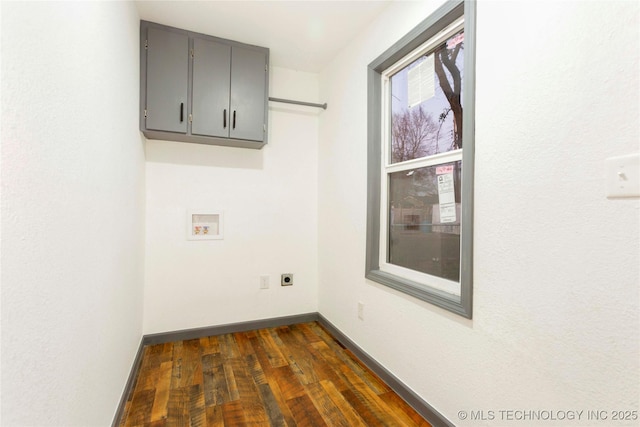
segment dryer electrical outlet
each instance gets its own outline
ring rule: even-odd
[[[281,275],[281,286],[292,286],[293,284],[293,274],[291,273],[286,273]]]

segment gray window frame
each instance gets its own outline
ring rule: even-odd
[[[475,62],[476,2],[456,0],[446,2],[396,43],[369,64],[367,72],[368,96],[368,114],[367,121],[368,139],[367,236],[365,277],[371,280],[470,319],[472,315],[473,283],[473,199],[475,112]],[[382,73],[463,15],[464,17],[465,46],[464,53],[465,72],[463,78],[463,145],[462,161],[463,175],[461,197],[462,206],[461,219],[460,297],[456,296],[381,270],[379,264],[380,253],[381,165],[383,142],[381,131],[382,115],[382,93],[381,89]]]

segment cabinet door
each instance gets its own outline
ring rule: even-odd
[[[194,38],[193,79],[192,134],[197,135],[223,137],[229,137],[230,121],[229,98],[231,58],[231,46],[205,39]]]
[[[187,133],[187,109],[189,50],[189,41],[187,35],[151,27],[147,29],[146,86],[146,128],[150,130],[156,130],[183,133]]]
[[[264,141],[266,83],[267,73],[266,69],[267,63],[266,52],[241,47],[233,46],[231,58],[231,127],[230,134],[231,138],[259,141]]]

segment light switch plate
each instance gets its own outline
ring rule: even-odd
[[[640,197],[640,153],[622,156],[609,158],[605,160],[606,186],[606,194],[608,198],[617,198]]]

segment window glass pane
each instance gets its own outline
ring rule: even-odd
[[[388,263],[455,281],[459,281],[460,263],[461,161],[420,168],[389,174],[389,220]]]
[[[391,78],[391,162],[396,163],[462,148],[462,97],[464,32],[460,31],[427,55],[422,56],[395,74]]]

